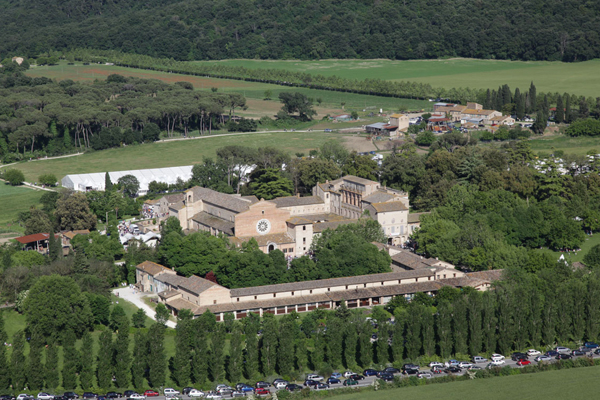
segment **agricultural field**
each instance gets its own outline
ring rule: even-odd
[[[595,397],[597,389],[589,383],[594,381],[600,372],[600,366],[583,368],[567,369],[531,374],[527,374],[456,382],[404,388],[373,392],[361,392],[336,396],[335,400],[396,400],[400,398],[405,399],[434,400],[462,400],[472,398],[491,400],[501,400],[518,398],[530,400],[562,399],[567,392],[569,397],[579,399]]]
[[[34,206],[40,206],[40,198],[44,192],[40,190],[36,190],[24,187],[14,187],[0,181],[0,203],[4,205],[0,210],[0,242],[2,242],[2,238],[18,236],[17,233],[23,233],[23,228],[13,222],[18,220],[18,214],[28,210]],[[10,208],[5,206],[10,204]]]
[[[303,88],[285,87],[271,84],[233,80],[209,78],[115,66],[99,65],[69,65],[63,63],[53,66],[32,67],[26,74],[33,77],[46,77],[60,80],[71,79],[75,81],[92,81],[96,79],[104,79],[111,74],[118,74],[148,79],[157,79],[170,83],[184,81],[192,83],[197,90],[210,90],[215,87],[221,92],[235,92],[244,95],[248,100],[248,110],[235,112],[244,116],[258,118],[265,115],[273,117],[281,107],[277,99],[280,92],[300,92],[315,100],[319,97],[322,101],[321,106],[316,107],[318,114],[317,119],[329,114],[334,114],[343,112],[341,103],[345,102],[345,111],[379,110],[396,111],[401,109],[414,110],[429,110],[433,107],[429,101],[392,98]],[[263,101],[266,90],[270,90],[273,101]]]
[[[452,59],[399,61],[387,60],[346,60],[292,61],[278,60],[274,61],[250,60],[200,61],[196,63],[219,63],[250,68],[262,68],[281,69],[354,79],[376,78],[394,81],[414,81],[448,89],[462,87],[493,89],[507,83],[513,90],[517,87],[523,89],[528,87],[533,80],[539,92],[565,92],[594,97],[600,96],[600,76],[597,72],[600,67],[600,59],[576,63],[529,61],[483,60],[454,58]]]
[[[27,181],[35,182],[41,174],[51,171],[56,175],[59,180],[67,174],[73,174],[134,169],[154,168],[187,165],[201,163],[204,157],[216,157],[216,149],[229,145],[238,145],[252,147],[274,146],[291,154],[299,152],[307,154],[312,149],[318,148],[328,140],[337,140],[345,144],[349,137],[345,135],[334,133],[312,132],[261,132],[246,134],[229,134],[217,136],[205,136],[201,138],[168,141],[116,148],[87,153],[75,157],[25,162],[13,166],[24,173]],[[364,144],[370,147],[370,142],[363,138]],[[371,148],[365,147],[365,151]]]

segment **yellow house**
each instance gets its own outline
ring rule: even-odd
[[[395,113],[390,116],[389,124],[397,127],[396,131],[396,135],[400,132],[406,132],[409,126],[409,118],[407,115]]]

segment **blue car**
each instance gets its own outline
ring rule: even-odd
[[[376,376],[378,372],[379,371],[377,371],[373,369],[367,369],[363,371],[363,375],[368,376]]]
[[[246,386],[241,386],[238,390],[244,393],[251,392],[253,392],[254,389],[250,386],[248,385],[244,385]]]
[[[327,379],[327,384],[337,384],[341,383],[340,379],[332,377],[331,377]]]
[[[593,342],[585,342],[584,346],[589,349],[595,349],[600,347],[599,345]]]
[[[331,374],[331,378],[341,379],[342,378],[342,374],[338,372],[335,372]]]
[[[551,350],[547,352],[546,351],[546,355],[547,355],[551,357],[557,356],[559,353],[557,351]]]

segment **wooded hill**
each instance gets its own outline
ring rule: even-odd
[[[597,1],[542,2],[509,0],[445,1],[350,0],[343,2],[307,0],[290,0],[286,1],[262,0],[203,1],[149,0],[142,2],[131,0],[109,1],[20,1],[0,0],[0,38],[0,53],[33,57],[47,51],[89,47],[106,50],[111,49],[182,60],[202,59],[253,58],[271,59],[372,58],[404,59],[450,57],[579,61],[600,57],[600,6]]]

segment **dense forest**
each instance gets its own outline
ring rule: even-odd
[[[447,57],[463,57],[509,59],[582,61],[600,56],[600,8],[596,2],[576,0],[566,3],[556,2],[510,1],[490,0],[470,2],[363,0],[341,2],[299,1],[278,2],[271,0],[202,1],[150,0],[142,3],[131,0],[99,2],[89,1],[50,1],[41,3],[31,0],[18,2],[0,0],[0,33],[0,52],[31,57],[50,50],[66,50],[76,48],[110,49],[180,60],[244,58],[279,59],[359,58],[417,59]]]

